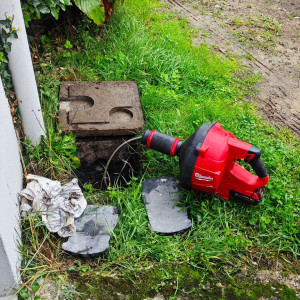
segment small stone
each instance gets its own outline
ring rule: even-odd
[[[190,228],[192,224],[183,208],[178,206],[179,198],[179,183],[178,179],[171,177],[167,177],[163,178],[156,178],[145,181],[143,185],[143,200],[145,204],[150,224],[152,230],[158,233],[168,234],[172,234],[180,232]]]
[[[61,292],[58,284],[52,280],[50,279],[46,279],[48,280],[39,281],[40,287],[35,296],[39,296],[41,299],[46,300],[55,300],[64,298],[62,297],[62,292]]]
[[[67,242],[62,245],[62,248],[67,251],[74,255],[85,257],[96,257],[109,248],[110,233],[112,232],[116,225],[118,221],[118,211],[116,207],[110,206],[106,206],[88,205],[82,216],[76,219],[75,220],[76,231],[74,235],[69,238]]]

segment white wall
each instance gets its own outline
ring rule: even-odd
[[[23,174],[20,160],[19,147],[11,117],[9,105],[4,93],[2,82],[0,77],[0,300],[13,299],[14,292],[11,288],[16,286],[19,281],[19,277],[20,255],[18,251],[18,247],[20,231],[19,226],[19,206],[17,193],[22,189]],[[20,4],[20,0],[0,0],[0,19],[13,16],[13,27],[18,28],[18,38],[9,40],[12,44],[12,51],[8,54],[9,62],[9,68],[12,74],[13,82],[22,119],[22,123],[25,134],[31,140],[33,145],[37,145],[40,141],[41,135],[45,135],[44,125],[30,52],[21,8]]]
[[[19,279],[18,271],[20,263],[20,256],[18,250],[18,243],[20,234],[19,225],[19,216],[18,193],[22,188],[23,173],[20,161],[19,147],[14,128],[10,112],[8,101],[4,93],[2,82],[0,76],[0,299],[6,299],[7,293],[12,296],[15,292],[10,289]],[[7,298],[12,299],[11,296]]]
[[[18,38],[16,39],[8,39],[12,44],[12,51],[8,54],[9,62],[9,68],[13,77],[13,82],[21,115],[22,115],[22,124],[25,134],[31,141],[33,145],[39,144],[41,135],[45,135],[45,129],[39,99],[35,78],[26,32],[21,6],[19,0],[0,0],[0,19],[6,19],[6,15],[9,17],[14,17],[13,22],[13,27],[17,28]]]

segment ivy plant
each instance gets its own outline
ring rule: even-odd
[[[60,10],[66,10],[66,6],[71,6],[74,2],[77,7],[82,11],[98,25],[102,25],[106,21],[109,19],[112,13],[113,0],[73,0],[73,2],[70,0],[22,0],[22,8],[24,12],[24,18],[27,27],[29,21],[36,18],[40,19],[42,14],[49,14],[51,13],[54,18],[58,20]]]
[[[66,10],[66,7],[72,5],[71,0],[22,0],[22,8],[24,12],[24,19],[27,27],[29,21],[36,18],[40,19],[42,14],[47,14],[51,13],[54,18],[57,19],[59,18],[59,14],[60,10]]]
[[[14,90],[11,73],[8,67],[8,53],[11,51],[12,43],[7,39],[12,38],[18,38],[17,30],[12,25],[13,21],[13,17],[6,17],[6,19],[0,21],[2,28],[0,34],[0,77],[2,81],[6,96],[8,98],[11,109],[11,112],[15,126],[20,124],[20,117],[18,107],[18,102],[15,95]]]

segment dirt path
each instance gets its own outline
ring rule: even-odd
[[[264,80],[259,86],[259,94],[256,100],[265,116],[273,123],[282,125],[293,131],[296,136],[300,137],[300,0],[250,0],[246,1],[240,0],[162,0],[171,10],[188,19],[190,25],[199,30],[199,37],[195,38],[195,44],[207,43],[223,54],[232,53],[241,56],[244,64],[254,71],[262,74]]]

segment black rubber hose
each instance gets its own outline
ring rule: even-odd
[[[174,155],[179,155],[179,151],[182,144],[183,143],[176,138],[166,134],[155,131],[146,130],[143,135],[141,141],[141,142],[149,147],[149,148],[165,154],[173,156]],[[176,146],[174,150],[173,145]],[[172,154],[172,150],[173,150],[173,155],[170,154]]]

